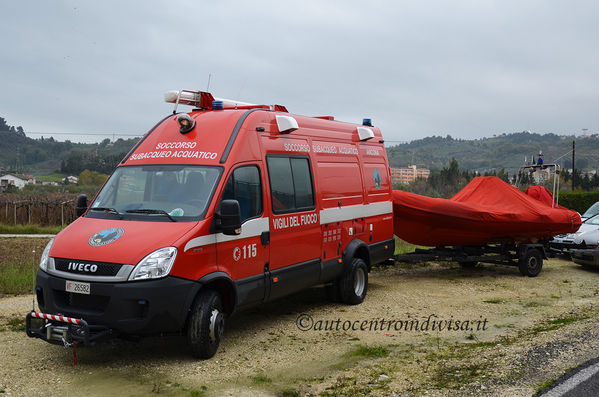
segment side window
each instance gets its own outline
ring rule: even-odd
[[[268,156],[267,161],[270,182],[273,213],[280,213],[313,209],[315,207],[314,192],[309,159],[300,157],[290,157]]]
[[[234,199],[238,201],[240,206],[242,223],[247,219],[261,215],[263,208],[262,189],[259,171],[258,167],[254,166],[242,166],[233,171],[226,184],[222,195],[221,200],[228,199]]]

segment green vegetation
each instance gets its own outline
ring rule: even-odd
[[[62,174],[77,175],[86,169],[106,174],[110,173],[115,166],[136,143],[138,138],[124,140],[120,138],[113,142],[108,138],[99,143],[88,144],[74,143],[70,141],[58,142],[51,137],[34,139],[27,137],[26,132],[22,127],[16,127],[8,125],[5,119],[0,116],[0,158],[2,162],[0,166],[21,172],[33,173],[46,174]]]
[[[26,328],[25,323],[25,317],[23,316],[19,316],[11,318],[10,318],[6,323],[4,328],[13,332],[21,332],[25,331]]]
[[[58,173],[51,173],[53,174],[44,175],[40,175],[36,176],[36,182],[53,182],[62,183],[62,182],[67,175],[66,174]]]
[[[497,298],[493,299],[485,300],[482,302],[486,303],[495,304],[500,304],[505,302],[505,300]]]
[[[272,383],[272,379],[263,374],[260,374],[253,376],[251,379],[254,384],[268,384]]]
[[[65,226],[42,226],[34,224],[24,225],[12,225],[0,224],[0,234],[56,234],[62,230]]]
[[[519,132],[498,135],[493,137],[470,140],[455,139],[448,135],[444,137],[436,136],[420,139],[387,148],[387,153],[392,167],[402,167],[414,164],[436,171],[440,170],[454,158],[466,169],[483,173],[504,168],[512,176],[523,163],[526,156],[528,162],[538,155],[540,149],[544,152],[544,163],[551,163],[561,157],[558,163],[565,169],[572,168],[571,161],[571,156],[562,156],[571,150],[574,136],[562,136],[550,133],[544,135],[526,132]],[[594,169],[599,168],[599,138],[597,134],[583,139],[576,138],[576,169]]]
[[[358,345],[356,349],[351,353],[353,356],[371,358],[378,358],[385,357],[389,355],[390,351],[387,347],[381,346],[376,346]]]
[[[570,192],[564,191],[560,192],[559,199],[559,204],[567,208],[577,211],[582,214],[593,204],[599,200],[599,191],[587,192],[580,190],[576,190],[578,191]]]
[[[281,391],[280,396],[283,397],[299,397],[300,395],[300,394],[297,390],[290,388],[289,388]]]
[[[190,390],[190,396],[193,397],[202,397],[206,394],[207,388],[206,386],[201,386],[201,388],[199,389],[194,389]]]
[[[32,292],[35,274],[37,271],[40,258],[44,248],[49,240],[48,238],[0,238],[1,251],[0,249],[0,296],[18,294],[27,294]]]
[[[35,274],[33,267],[33,264],[0,264],[0,296],[7,295],[30,293],[32,291]],[[35,266],[35,270],[37,270],[37,266]]]

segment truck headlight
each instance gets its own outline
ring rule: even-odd
[[[39,265],[39,268],[44,271],[47,271],[48,265],[49,259],[50,261],[49,254],[50,250],[52,246],[54,239],[53,237],[48,243],[45,248],[42,254]]]
[[[141,280],[154,279],[164,277],[169,274],[177,254],[177,249],[174,247],[166,247],[157,250],[148,255],[137,264],[129,277],[129,280]]]

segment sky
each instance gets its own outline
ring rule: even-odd
[[[599,133],[599,23],[599,2],[582,0],[571,2],[552,0],[352,1],[191,1],[178,0],[135,2],[113,1],[0,1],[0,115],[9,125],[22,126],[31,138],[54,136],[58,140],[89,142],[142,135],[173,109],[162,97],[167,90],[208,88],[215,96],[253,103],[285,105],[291,113],[313,116],[332,115],[338,120],[358,123],[370,117],[390,144],[437,135],[473,139],[497,134],[525,131],[573,135]]]

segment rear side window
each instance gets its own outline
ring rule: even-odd
[[[221,200],[229,199],[233,199],[239,202],[241,213],[241,221],[243,222],[247,219],[256,217],[262,214],[262,190],[259,169],[255,166],[245,166],[235,169],[229,178],[225,186]]]
[[[273,213],[281,213],[299,211],[304,211],[314,209],[315,205],[313,183],[309,159],[302,157],[291,157],[267,156],[267,163],[270,182]]]

